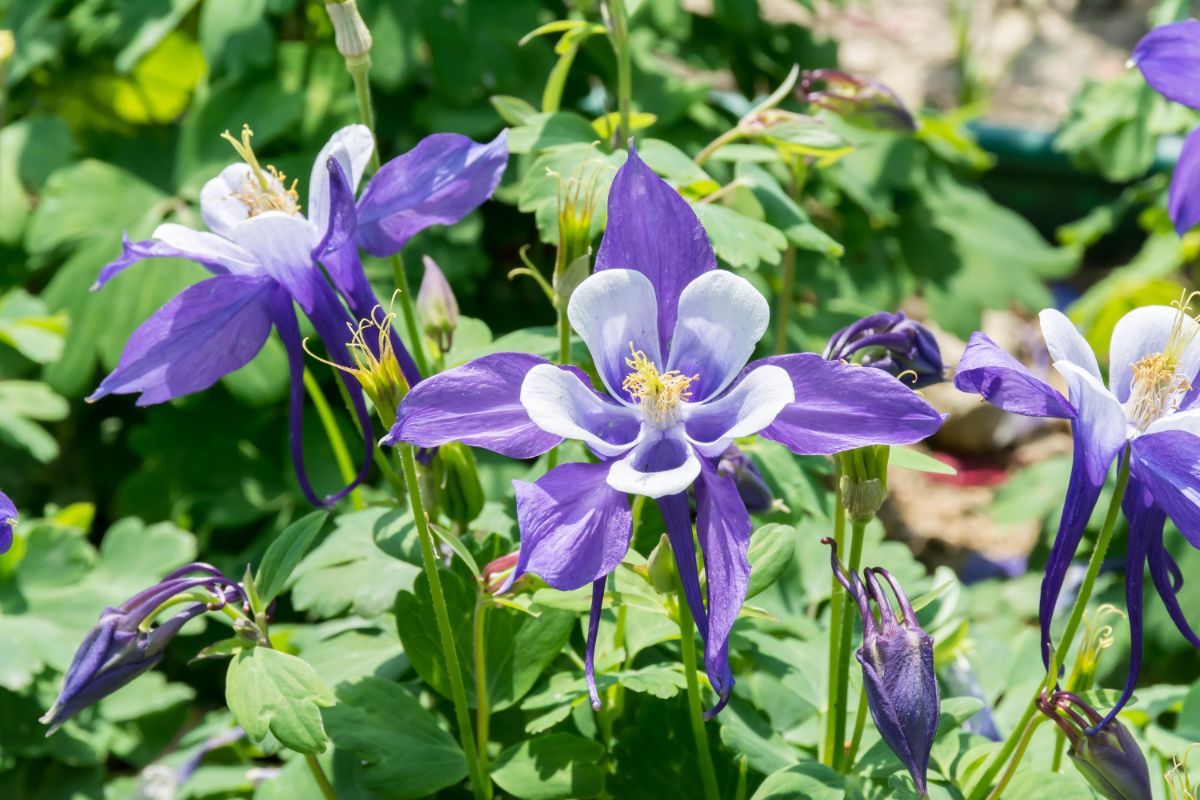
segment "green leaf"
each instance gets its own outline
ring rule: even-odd
[[[697,197],[702,197],[717,191],[721,185],[683,152],[668,142],[658,139],[644,139],[638,143],[638,154],[653,170],[682,191],[688,192]]]
[[[775,583],[784,573],[791,564],[795,551],[795,529],[789,525],[773,523],[763,526],[753,532],[750,541],[748,556],[751,569],[749,582],[745,599],[750,599]]]
[[[0,382],[0,440],[27,451],[37,460],[46,463],[54,459],[59,454],[59,446],[54,437],[34,421],[58,421],[66,418],[69,412],[69,406],[66,400],[55,393],[43,383],[32,381],[9,380]]]
[[[489,99],[492,105],[503,120],[508,124],[514,126],[526,125],[538,112],[534,106],[521,98],[507,95],[493,95]]]
[[[900,446],[893,446],[891,450],[888,459],[889,466],[933,474],[956,475],[957,469],[928,454],[910,447]]]
[[[43,301],[19,288],[14,288],[0,298],[0,341],[14,348],[28,359],[43,364],[55,361],[61,354],[67,326],[66,314],[51,314]]]
[[[510,130],[508,141],[510,153],[518,154],[527,153],[537,153],[544,150],[569,145],[590,145],[597,140],[597,132],[586,118],[572,112],[537,113],[529,117],[524,124]],[[534,171],[536,167],[531,167],[530,172]]]
[[[323,712],[326,727],[336,747],[354,753],[362,762],[359,782],[364,788],[390,800],[428,797],[440,790],[458,783],[467,775],[465,759],[455,740],[439,724],[436,718],[406,689],[394,683],[371,676],[340,686],[337,692],[337,705]]]
[[[293,571],[306,554],[328,518],[328,511],[315,511],[288,526],[269,546],[259,566],[255,579],[255,584],[263,606],[269,605],[282,591]]]
[[[230,711],[252,741],[261,742],[269,731],[286,747],[300,753],[308,754],[323,752],[328,740],[322,722],[321,708],[332,706],[335,701],[333,693],[312,668],[302,659],[265,647],[256,647],[239,654],[230,661],[226,681],[226,701]]]
[[[620,112],[610,112],[593,120],[592,127],[602,141],[610,141],[618,132],[620,125]],[[638,131],[652,126],[657,120],[657,116],[651,113],[641,112],[630,113],[629,126],[631,131]]]
[[[755,269],[762,263],[773,264],[780,263],[782,251],[787,248],[787,240],[783,233],[771,225],[744,215],[728,207],[714,203],[696,203],[691,206],[700,219],[709,236],[716,255],[733,268],[741,267]]]
[[[845,777],[826,766],[815,762],[806,762],[785,768],[769,775],[753,795],[751,800],[830,800],[839,800],[847,795]]]
[[[521,800],[569,800],[575,798],[592,798],[598,796],[604,787],[604,774],[602,763],[605,748],[599,742],[564,733],[555,733],[524,741],[504,751],[497,759],[492,776],[498,786]]]
[[[736,697],[718,717],[721,742],[735,753],[745,758],[754,771],[769,775],[795,764],[800,760],[798,751],[784,740],[780,732],[774,730],[770,722],[750,704]]]

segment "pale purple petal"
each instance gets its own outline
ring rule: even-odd
[[[677,370],[686,376],[698,376],[691,388],[693,402],[701,402],[715,396],[727,387],[745,365],[767,327],[770,315],[769,306],[762,294],[743,278],[727,271],[713,270],[698,277],[684,288],[679,298],[678,315],[667,359],[667,370]]]
[[[536,575],[556,590],[570,591],[603,578],[620,564],[628,550],[632,535],[632,515],[627,497],[606,484],[607,464],[570,463],[556,467],[534,483],[513,480],[521,542],[517,565],[507,585],[527,572]]]
[[[521,386],[527,373],[535,366],[549,364],[545,359],[525,353],[501,353],[485,356],[431,377],[412,388],[399,407],[396,423],[382,443],[393,444],[403,441],[423,447],[433,447],[454,441],[491,450],[513,458],[532,458],[546,452],[562,441],[561,437],[545,432],[530,419],[520,399]]]
[[[545,432],[561,437],[583,441],[598,455],[611,457],[625,453],[637,442],[641,428],[641,413],[637,409],[615,403],[598,395],[575,374],[547,363],[533,366],[526,374],[520,389],[520,401],[532,421]]]
[[[280,212],[267,212],[248,219],[236,226],[231,235],[233,241],[254,256],[262,266],[263,272],[285,287],[306,314],[311,313],[316,302],[316,282],[323,279],[316,267],[311,251],[317,243],[315,229],[305,218]]]
[[[668,338],[675,329],[679,298],[685,287],[703,273],[716,269],[716,259],[706,233],[696,214],[676,190],[660,178],[639,158],[635,149],[630,146],[625,164],[619,169],[609,192],[607,227],[596,257],[595,270],[599,272],[611,269],[632,269],[643,272],[653,285],[658,305],[658,330],[662,352],[667,352]]]
[[[17,509],[9,497],[0,491],[0,555],[6,553],[11,547],[14,536],[14,526],[18,517]]]
[[[1143,37],[1135,47],[1131,60],[1142,72],[1146,80],[1154,90],[1171,100],[1196,109],[1200,109],[1200,22],[1190,19],[1155,28]]]
[[[234,244],[211,233],[196,231],[174,223],[166,223],[156,228],[153,239],[132,242],[123,234],[123,251],[121,257],[103,267],[91,289],[98,290],[113,277],[139,261],[150,258],[179,258],[188,259],[200,264],[215,274],[253,274],[260,271],[254,257]]]
[[[353,190],[341,164],[336,158],[330,157],[325,161],[326,184],[323,189],[325,200],[320,223],[312,222],[317,240],[312,250],[313,258],[321,259],[325,253],[343,249],[356,248],[356,240],[357,220]]]
[[[371,254],[378,257],[388,256],[400,251],[410,238],[431,225],[456,223],[490,197],[495,190],[507,165],[507,131],[502,131],[491,143],[481,145],[459,134],[436,134],[426,137],[411,150],[387,163],[371,178],[358,203],[359,243]]]
[[[95,401],[109,394],[141,393],[136,405],[142,406],[162,402],[207,388],[225,375],[248,363],[261,349],[271,329],[269,303],[278,286],[269,279],[246,276],[225,275],[207,279],[184,290],[161,308],[131,334],[116,368],[102,382],[88,400]]]
[[[642,273],[631,270],[611,270],[589,276],[573,292],[568,304],[568,317],[571,325],[584,341],[592,355],[597,371],[611,394],[624,404],[632,404],[628,394],[621,389],[623,379],[631,371],[626,362],[634,351],[640,351],[661,370],[663,366],[658,336],[655,291],[650,282]]]
[[[1075,326],[1066,316],[1056,309],[1045,309],[1039,315],[1041,331],[1052,361],[1069,361],[1083,368],[1098,381],[1102,379],[1095,353]]]
[[[1144,435],[1135,439],[1132,446],[1134,471],[1155,499],[1193,546],[1200,549],[1200,437],[1181,430],[1168,430]]]
[[[1166,306],[1146,306],[1129,311],[1117,323],[1113,331],[1110,349],[1109,388],[1122,404],[1130,398],[1133,365],[1149,355],[1161,353],[1165,348],[1177,321],[1182,325],[1183,341],[1189,342],[1181,357],[1177,373],[1191,380],[1200,370],[1200,324],[1186,315],[1180,316],[1178,309]]]
[[[977,332],[972,335],[956,370],[954,384],[960,391],[979,394],[990,403],[1005,411],[1033,417],[1073,418],[1076,412],[1061,394],[1031,372],[1021,363],[1004,351],[982,332]]]
[[[694,481],[700,470],[700,461],[695,451],[678,430],[664,430],[648,429],[639,443],[622,459],[612,462],[608,474],[608,484],[619,491],[657,499],[685,491]]]
[[[1169,430],[1183,430],[1200,437],[1200,408],[1193,408],[1188,410],[1166,415],[1151,423],[1146,429],[1145,433],[1149,434]]]
[[[352,124],[334,133],[319,153],[313,164],[310,177],[307,215],[320,235],[324,235],[331,205],[330,195],[330,170],[328,163],[332,158],[349,184],[351,200],[374,151],[374,138],[369,128],[361,124]]]
[[[881,370],[828,361],[814,354],[792,354],[753,361],[746,370],[752,371],[764,365],[775,365],[787,371],[793,382],[795,401],[785,406],[771,425],[760,431],[762,436],[785,445],[795,453],[805,455],[825,455],[873,444],[908,444],[927,438],[941,426],[942,416],[918,395],[895,378]]]
[[[1194,130],[1186,137],[1172,175],[1168,198],[1168,210],[1177,232],[1181,237],[1200,221],[1200,128]]]
[[[795,392],[790,375],[779,366],[765,365],[752,370],[732,389],[717,399],[701,404],[684,405],[686,435],[701,454],[708,457],[715,457],[723,454],[735,438],[752,435],[771,424],[785,407],[795,401]]]

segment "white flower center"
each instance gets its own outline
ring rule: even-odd
[[[1129,398],[1124,407],[1128,420],[1140,431],[1145,431],[1150,424],[1164,416],[1177,411],[1192,386],[1188,376],[1179,374],[1182,356],[1195,337],[1196,326],[1189,326],[1190,331],[1186,331],[1184,322],[1190,308],[1189,304],[1191,297],[1186,297],[1177,302],[1177,314],[1164,349],[1160,352],[1149,354],[1131,365],[1132,377]]]

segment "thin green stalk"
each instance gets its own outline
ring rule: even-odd
[[[852,636],[854,630],[852,598],[843,591],[842,629],[838,649],[837,673],[839,680],[834,713],[835,739],[834,766],[844,771],[849,767],[844,762],[846,740],[846,719],[848,700],[850,657],[853,649]],[[851,527],[849,559],[847,565],[850,574],[857,574],[860,568],[866,522],[854,520]]]
[[[626,147],[631,133],[632,63],[629,41],[628,22],[623,0],[608,0],[611,27],[610,38],[616,58],[617,68],[617,99],[618,105],[620,138],[619,147]]]
[[[739,125],[718,136],[702,149],[694,158],[694,163],[698,166],[702,166],[705,161],[714,153],[725,145],[734,141],[743,135],[743,131]]]
[[[697,671],[694,623],[681,582],[676,591],[678,610],[678,621],[681,639],[682,659],[686,678],[689,715],[697,752],[705,800],[721,800],[714,766],[712,760],[702,713],[702,706]]]
[[[1044,718],[1031,718],[1024,727],[1023,731],[1012,760],[992,792],[987,796],[987,800],[998,800],[1015,774],[1018,766],[1028,746],[1037,727]]]
[[[335,790],[324,771],[322,766],[316,756],[312,754],[305,754],[305,760],[317,783],[323,796],[328,800],[337,800],[337,795]]]
[[[836,701],[841,674],[836,670],[839,662],[838,650],[841,640],[841,629],[843,625],[843,597],[845,590],[834,575],[831,579],[827,702],[826,704],[825,733],[821,761],[830,767],[834,766],[837,748],[835,715]],[[839,553],[844,552],[845,538],[845,509],[842,501],[841,478],[842,470],[839,457],[834,457],[834,478],[835,489],[834,510],[834,541]]]
[[[1122,459],[1115,490],[1101,531],[1092,552],[1085,577],[1076,598],[1073,610],[1056,651],[1064,657],[1069,651],[1094,587],[1095,581],[1112,539],[1121,503],[1129,480],[1130,460],[1127,447]],[[1036,696],[1030,701],[1020,721],[981,776],[969,795],[968,800],[982,800],[986,797],[991,783],[1012,755],[1013,760],[1010,769],[1014,771],[1023,754],[1023,750],[1016,752],[1023,732],[1037,713]],[[1039,694],[1043,685],[1039,685]]]
[[[379,447],[375,447],[372,454],[374,462],[384,476],[392,490],[398,498],[402,498],[405,493],[404,485],[399,475],[391,465],[387,456]],[[349,391],[339,375],[338,370],[334,369],[335,385],[337,386],[345,407],[352,417],[356,414]],[[386,428],[389,423],[385,420],[381,420]]]
[[[793,245],[789,245],[784,254],[781,267],[781,284],[779,294],[777,298],[776,323],[775,352],[778,356],[787,353],[788,333],[788,328],[794,291],[794,281],[796,265],[796,250]]]
[[[854,728],[849,747],[844,756],[844,763],[847,771],[852,770],[861,743],[865,728],[865,724],[868,708],[865,685],[860,688],[860,693]]]
[[[412,446],[403,444],[398,447],[401,457],[402,470],[408,493],[408,498],[418,533],[424,570],[429,584],[442,651],[450,681],[461,746],[465,756],[475,800],[488,800],[490,781],[481,770],[476,750],[462,672],[454,640],[447,606],[439,573],[433,538],[419,489],[416,463]]]
[[[476,683],[476,735],[478,746],[478,756],[481,773],[486,775],[489,771],[487,746],[489,737],[490,719],[490,700],[488,695],[486,663],[486,620],[489,604],[486,595],[481,594],[476,603],[473,631],[473,649]],[[485,783],[486,796],[490,798],[493,794],[490,780]]]
[[[332,411],[321,390],[319,384],[307,367],[303,374],[304,386],[312,402],[328,438],[338,468],[344,482],[348,485],[356,479],[356,472],[346,444]],[[353,506],[357,511],[366,508],[366,504],[357,486],[348,496]]]

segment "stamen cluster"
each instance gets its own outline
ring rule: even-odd
[[[226,131],[222,135],[251,169],[239,192],[231,194],[246,206],[250,217],[269,211],[280,211],[294,216],[300,212],[299,194],[297,190],[298,180],[293,180],[290,186],[286,186],[287,176],[269,163],[265,169],[259,164],[250,143],[253,133],[248,125],[243,125],[240,141]]]
[[[1132,365],[1132,381],[1130,397],[1126,407],[1128,419],[1142,432],[1153,422],[1168,413],[1177,411],[1182,400],[1193,386],[1187,377],[1178,374],[1181,358],[1195,335],[1194,330],[1190,333],[1184,331],[1184,320],[1190,310],[1190,302],[1194,295],[1180,299],[1176,304],[1178,311],[1163,352],[1149,354]]]
[[[624,359],[626,364],[632,371],[623,379],[622,390],[640,404],[645,419],[657,425],[662,425],[674,420],[675,410],[681,402],[689,401],[691,397],[690,386],[700,375],[685,376],[676,369],[660,373],[654,363],[647,358],[644,352],[635,349],[630,343],[632,357]]]

